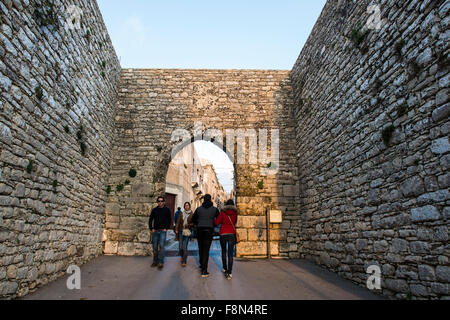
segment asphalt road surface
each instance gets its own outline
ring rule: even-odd
[[[137,257],[103,256],[92,261],[81,267],[81,290],[68,290],[66,284],[69,274],[41,288],[24,298],[31,300],[182,300],[321,300],[358,300],[381,299],[368,290],[338,276],[308,261],[302,260],[258,260],[236,259],[233,271],[233,280],[226,280],[221,271],[222,267],[220,252],[213,251],[210,260],[208,270],[211,274],[209,278],[201,278],[199,269],[197,256],[189,256],[187,268],[181,268],[179,257],[167,257],[163,271],[151,267],[152,257]]]

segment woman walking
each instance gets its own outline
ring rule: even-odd
[[[184,210],[180,215],[177,220],[176,227],[175,226],[176,235],[180,243],[181,263],[182,267],[186,267],[187,263],[188,251],[188,245],[192,234],[191,230],[192,226],[192,222],[191,222],[193,214],[190,203],[186,202],[184,205]]]
[[[232,279],[232,271],[233,265],[234,249],[236,242],[236,227],[238,212],[233,200],[228,200],[223,208],[221,212],[215,221],[215,225],[221,225],[220,232],[220,241],[222,252],[223,271],[227,279],[230,280]]]

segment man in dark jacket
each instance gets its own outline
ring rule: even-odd
[[[152,267],[158,266],[159,269],[162,269],[164,265],[165,251],[165,246],[167,231],[171,226],[171,220],[172,218],[170,209],[165,206],[165,197],[158,197],[157,202],[158,206],[152,210],[149,221],[149,229],[151,230],[152,234],[153,256],[154,254]]]
[[[209,277],[208,268],[209,253],[213,237],[214,221],[218,216],[220,212],[213,204],[211,200],[211,195],[207,194],[204,197],[204,201],[201,207],[197,208],[193,216],[192,220],[193,224],[197,226],[198,238],[199,255],[201,275],[204,278]]]

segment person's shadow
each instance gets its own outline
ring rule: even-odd
[[[183,280],[179,271],[175,271],[177,272],[172,275],[171,274],[170,280],[166,287],[161,291],[160,299],[163,300],[188,300],[189,298],[189,293],[188,289],[184,286]]]

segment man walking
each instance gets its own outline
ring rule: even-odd
[[[213,204],[211,200],[211,195],[207,194],[204,197],[204,201],[201,207],[197,208],[192,218],[193,224],[197,226],[198,233],[197,240],[198,238],[199,255],[201,274],[202,277],[205,278],[209,276],[208,269],[209,253],[213,237],[214,221],[218,216],[220,212]]]
[[[181,213],[182,215],[181,207],[178,207],[178,209],[174,216],[174,221],[175,225],[174,228],[174,232],[176,232],[176,227],[178,219],[180,215]],[[182,256],[182,245],[180,240],[179,242],[178,255],[181,256]]]
[[[158,197],[157,202],[158,206],[151,211],[149,222],[149,227],[152,233],[153,257],[153,261],[152,268],[157,266],[160,270],[164,267],[165,250],[165,246],[167,231],[171,226],[171,212],[169,208],[165,206],[165,197]]]

